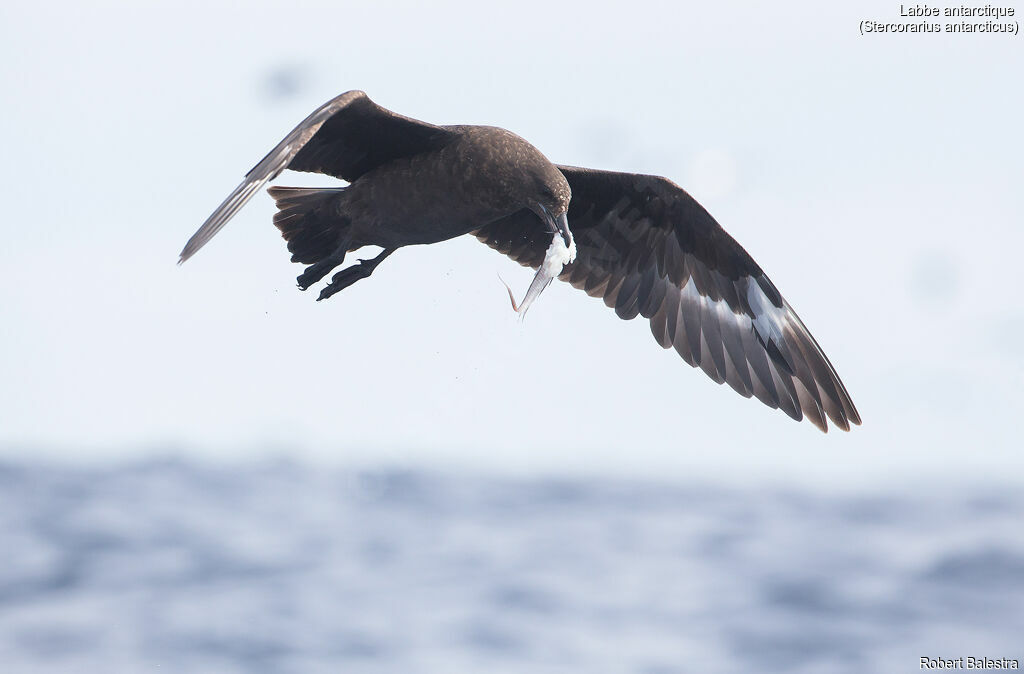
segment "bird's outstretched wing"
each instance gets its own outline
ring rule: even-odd
[[[189,240],[180,254],[179,263],[188,259],[204,245],[269,181],[286,169],[327,174],[351,182],[368,171],[389,161],[438,148],[449,142],[453,134],[449,130],[399,115],[377,105],[361,91],[350,91],[331,100],[316,110],[294,129],[254,167],[246,175],[241,183],[210,216]]]
[[[681,357],[719,383],[726,382],[744,397],[754,396],[772,408],[780,408],[797,421],[807,416],[818,428],[827,432],[826,416],[843,431],[860,422],[859,415],[838,375],[804,324],[753,259],[690,195],[666,178],[559,166],[573,191],[567,218],[577,246],[577,258],[564,268],[559,278],[603,300],[622,318],[648,317],[655,338],[663,348],[674,347]],[[479,239],[524,265],[537,268],[552,237],[532,213],[524,211],[486,225],[475,233]]]

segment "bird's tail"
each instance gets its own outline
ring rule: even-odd
[[[274,200],[279,210],[274,217],[274,224],[279,228],[288,244],[288,249],[292,254],[291,261],[307,264],[313,264],[330,256],[336,252],[349,226],[349,221],[341,213],[338,202],[345,188],[306,188],[273,186],[267,191]]]

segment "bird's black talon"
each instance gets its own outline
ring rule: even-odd
[[[381,261],[394,252],[393,248],[384,250],[376,257],[370,260],[359,260],[358,263],[336,273],[326,287],[322,289],[317,301],[325,299],[350,286],[361,279],[368,278]]]
[[[370,275],[363,267],[358,265],[342,270],[333,276],[330,283],[321,290],[318,301],[326,299],[355,283],[357,281]]]
[[[297,283],[301,291],[305,290],[313,285],[322,279],[336,267],[344,262],[345,254],[345,247],[340,247],[331,255],[307,267],[297,278]]]

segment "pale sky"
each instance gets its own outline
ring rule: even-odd
[[[860,19],[896,19],[899,3],[877,2],[845,7],[806,3],[631,3],[603,12],[590,3],[202,3],[163,8],[115,3],[0,7],[4,219],[0,267],[0,457],[46,456],[85,459],[180,451],[213,458],[279,453],[340,462],[398,463],[491,470],[621,473],[834,485],[969,479],[1024,480],[1017,422],[1024,407],[1024,303],[1020,296],[1024,162],[1021,37],[999,35],[858,35]],[[179,269],[174,263],[183,243],[255,162],[311,110],[340,92],[358,88],[394,111],[435,123],[480,123],[506,127],[526,137],[554,162],[665,175],[687,188],[760,263],[816,336],[846,384],[866,423],[849,434],[820,432],[717,385],[654,342],[645,321],[622,322],[599,301],[556,282],[518,324],[497,274],[523,294],[531,273],[470,238],[399,251],[366,280],[323,303],[294,288],[297,273],[272,222],[273,202],[262,193],[202,252]],[[321,177],[286,172],[277,185],[333,184]],[[543,393],[553,377],[558,395]]]

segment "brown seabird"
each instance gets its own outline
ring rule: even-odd
[[[206,244],[257,191],[285,169],[326,174],[348,181],[348,186],[332,188],[273,187],[268,190],[280,209],[273,219],[288,244],[292,261],[309,265],[297,280],[303,291],[342,264],[347,253],[364,246],[381,246],[382,253],[337,272],[319,294],[319,301],[370,275],[384,258],[402,246],[433,243],[468,234],[538,272],[521,306],[512,305],[522,313],[555,276],[606,302],[622,319],[648,318],[654,337],[663,348],[673,347],[686,362],[748,398],[752,396],[800,421],[805,416],[827,433],[826,416],[843,431],[862,421],[837,373],[804,324],[754,260],[691,195],[666,178],[555,165],[523,139],[504,129],[484,126],[437,126],[398,115],[375,104],[361,91],[349,91],[323,105],[303,121],[260,161],[188,241],[178,260],[184,262]]]

